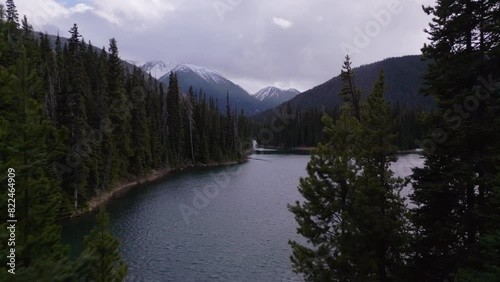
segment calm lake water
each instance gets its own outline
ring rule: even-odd
[[[107,209],[110,214],[112,233],[120,239],[122,255],[128,266],[128,281],[302,281],[301,277],[293,273],[290,261],[291,249],[288,244],[289,239],[305,241],[295,233],[297,225],[286,205],[302,198],[297,189],[300,177],[306,176],[305,168],[309,159],[308,155],[260,154],[253,155],[247,163],[235,166],[192,170],[172,175],[157,183],[136,188],[109,203]],[[62,226],[64,240],[72,245],[75,255],[81,250],[81,242],[83,235],[88,233],[95,221],[93,214],[66,222]],[[410,168],[423,164],[418,155],[403,155],[392,168],[398,176],[408,176],[411,172]]]

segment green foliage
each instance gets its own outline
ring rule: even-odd
[[[79,278],[85,281],[111,282],[114,281],[123,281],[127,272],[127,267],[121,257],[119,250],[119,240],[112,236],[109,230],[109,216],[102,208],[97,215],[97,224],[91,231],[89,235],[85,236],[85,248],[81,255],[80,261],[84,262],[79,266],[82,274]]]
[[[355,84],[354,88],[360,89],[362,93],[369,93],[378,77],[379,70],[383,70],[386,78],[387,90],[384,98],[394,106],[399,103],[401,107],[405,107],[409,110],[417,112],[434,110],[436,104],[433,98],[420,95],[420,89],[424,84],[423,76],[427,69],[428,61],[423,61],[421,55],[406,56],[390,58],[377,62],[352,69],[355,74],[353,81]],[[293,112],[299,109],[303,111],[310,109],[317,108],[321,110],[331,111],[336,108],[340,109],[344,103],[342,96],[339,95],[344,87],[342,75],[339,75],[326,82],[302,93],[293,98],[289,102]],[[274,114],[274,109],[255,115],[253,118],[257,121],[262,122],[267,119],[269,121]]]
[[[350,105],[354,115],[359,121],[361,113],[360,105],[361,99],[361,91],[357,88],[356,88],[354,79],[355,77],[354,73],[351,67],[350,57],[347,55],[345,59],[344,65],[342,67],[341,74],[340,76],[342,80],[342,88],[340,92],[340,95],[345,103],[347,103]]]
[[[0,260],[3,265],[7,264],[8,249],[15,248],[16,252],[16,281],[28,281],[43,280],[61,281],[71,276],[71,266],[68,257],[69,248],[60,244],[60,227],[55,224],[62,198],[61,189],[52,189],[59,186],[59,182],[52,176],[46,165],[62,154],[61,144],[64,139],[64,130],[56,130],[45,117],[43,106],[34,98],[40,86],[38,75],[31,66],[24,47],[20,50],[16,65],[8,68],[0,66],[0,97],[4,103],[0,112],[1,136],[3,141],[0,146],[0,168],[3,172],[2,182],[7,184],[6,173],[10,167],[15,170],[15,181],[11,187],[15,189],[13,194],[5,188],[0,196],[1,200],[0,207],[7,212],[7,199],[15,198],[16,214],[16,245],[7,245],[7,237],[2,237],[0,248],[2,256]],[[4,271],[0,275],[0,281],[12,281],[12,275]],[[9,225],[5,214],[0,225],[3,231]],[[5,38],[0,38],[1,43]]]
[[[308,177],[301,179],[299,190],[306,200],[289,207],[299,225],[298,232],[309,240],[305,246],[292,241],[293,254],[291,258],[295,271],[302,273],[307,281],[398,281],[406,252],[408,240],[406,207],[399,193],[404,185],[404,180],[394,177],[388,166],[395,158],[396,148],[396,122],[390,107],[383,97],[385,86],[383,72],[380,76],[366,102],[361,104],[359,120],[350,104],[345,106],[336,122],[329,116],[323,117],[324,132],[329,141],[324,145],[320,143],[313,152],[307,167]]]
[[[328,115],[323,118],[325,125],[325,133],[329,138],[327,145],[319,144],[316,150],[311,153],[311,159],[307,166],[308,177],[300,180],[299,192],[304,196],[306,202],[289,206],[290,211],[294,214],[299,225],[298,233],[307,238],[312,247],[303,246],[296,242],[292,241],[290,243],[293,249],[293,256],[291,257],[295,271],[303,273],[307,281],[346,281],[355,276],[351,254],[354,252],[351,239],[356,231],[349,216],[352,211],[354,196],[357,190],[354,185],[359,168],[350,160],[353,153],[351,145],[358,127],[358,122],[347,113],[351,110],[346,108],[336,123]]]
[[[414,192],[412,200],[416,206],[412,211],[412,223],[415,228],[410,276],[414,279],[425,281],[442,281],[446,279],[458,281],[497,281],[499,260],[498,233],[500,229],[498,181],[499,177],[498,156],[500,156],[498,121],[499,100],[496,82],[500,75],[499,36],[499,1],[437,1],[436,6],[423,8],[426,13],[433,16],[433,20],[427,32],[431,42],[422,49],[425,57],[431,61],[425,79],[424,93],[435,97],[439,109],[425,120],[430,130],[427,141],[432,140],[426,151],[425,167],[414,170]],[[467,106],[467,101],[475,103],[474,107]]]
[[[70,39],[41,34],[36,36],[26,17],[19,25],[14,1],[8,1],[7,10],[0,8],[0,133],[0,168],[4,173],[9,167],[16,170],[17,243],[16,250],[16,280],[25,281],[122,281],[127,270],[119,257],[118,241],[109,234],[107,216],[100,214],[98,227],[87,238],[87,250],[76,260],[70,260],[68,247],[60,244],[60,227],[55,221],[86,208],[88,201],[109,190],[120,181],[131,180],[149,173],[154,169],[176,168],[219,161],[234,161],[244,158],[244,153],[236,154],[235,150],[249,140],[248,120],[231,112],[235,133],[239,133],[232,149],[224,147],[226,122],[213,101],[207,101],[203,92],[186,97],[174,83],[166,92],[161,83],[137,69],[129,70],[120,58],[116,40],[110,39],[109,53],[84,42],[76,24],[70,29]],[[8,249],[6,237],[2,237],[0,244],[1,261],[5,266]],[[7,210],[7,194],[4,190],[0,195],[2,209]],[[0,281],[11,281],[12,277],[2,272]],[[0,225],[2,229],[6,228],[4,219]]]
[[[261,128],[272,129],[265,134],[260,136],[261,130],[253,133],[257,135],[259,144],[270,147],[287,148],[291,148],[303,146],[310,147],[314,146],[318,143],[327,141],[326,137],[322,134],[321,118],[325,113],[334,118],[338,118],[340,110],[338,105],[331,109],[314,107],[306,110],[302,106],[293,111],[293,101],[285,103],[274,112],[274,116],[264,119],[261,123]],[[398,117],[396,120],[391,120],[391,126],[397,129],[398,133],[396,143],[401,150],[408,150],[417,148],[416,140],[424,136],[424,129],[418,120],[423,110],[412,108],[403,103],[397,102],[387,108],[392,114],[386,113],[390,116]],[[353,71],[350,66],[350,60],[348,57],[342,69],[341,76],[343,80],[341,91],[339,93],[345,104],[349,105],[353,115],[359,120],[361,117],[361,91],[355,87],[354,80],[355,76]],[[378,118],[376,110],[373,116]],[[387,92],[387,86],[383,89]],[[271,135],[267,137],[267,133]]]

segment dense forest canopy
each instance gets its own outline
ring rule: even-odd
[[[192,89],[181,94],[175,72],[171,74],[169,84],[165,86],[137,68],[127,69],[120,58],[117,41],[111,38],[108,48],[97,49],[83,40],[76,23],[69,30],[69,39],[63,41],[58,35],[53,43],[48,34],[36,34],[26,17],[20,20],[14,2],[10,0],[0,10],[0,132],[2,141],[0,145],[0,169],[5,172],[10,168],[18,176],[10,191],[2,190],[0,208],[7,211],[7,199],[16,197],[15,214],[17,221],[16,277],[19,281],[83,279],[94,280],[104,275],[100,281],[119,281],[124,277],[126,269],[117,250],[119,244],[109,235],[107,215],[102,211],[98,217],[99,227],[85,241],[87,247],[77,261],[71,261],[68,256],[68,247],[60,244],[60,227],[55,221],[86,208],[90,200],[115,187],[118,182],[133,181],[156,169],[175,169],[189,166],[230,162],[243,160],[251,143],[248,119],[242,111],[238,112],[230,106],[229,94],[226,101],[227,107],[221,113],[213,99],[207,99],[204,93]],[[105,265],[94,259],[101,254],[107,257]],[[7,241],[1,240],[2,253],[8,251]],[[8,281],[6,273],[2,272],[0,281]],[[1,264],[6,265],[8,258],[2,254]],[[6,181],[7,174],[2,173],[2,182]],[[6,220],[2,220],[2,229],[6,229]]]
[[[250,119],[241,106],[256,110],[252,99],[232,101],[230,92],[215,100],[200,89],[188,87],[174,71],[160,81],[121,59],[117,41],[111,37],[108,46],[97,48],[83,38],[76,23],[69,28],[68,38],[35,32],[26,16],[20,17],[13,0],[0,7],[0,179],[6,186],[0,193],[1,229],[9,232],[0,236],[0,262],[9,270],[0,273],[0,281],[124,281],[128,269],[120,254],[120,241],[110,233],[110,218],[103,207],[96,214],[97,224],[85,238],[83,251],[76,258],[70,257],[70,247],[61,243],[60,220],[88,210],[93,202],[122,184],[137,181],[154,172],[179,170],[188,167],[238,163],[246,160],[255,138],[262,145],[276,148],[315,147],[298,189],[304,199],[287,206],[299,225],[297,230],[308,242],[291,241],[293,269],[308,281],[499,281],[500,271],[500,6],[500,0],[437,0],[434,6],[422,7],[432,20],[426,32],[430,41],[422,49],[422,55],[393,58],[355,69],[347,55],[338,77],[301,94],[276,108]],[[390,168],[401,150],[422,148],[423,168],[414,168],[411,177],[398,178]],[[409,185],[414,189],[407,198],[401,191]]]

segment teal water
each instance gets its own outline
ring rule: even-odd
[[[289,239],[305,242],[296,233],[296,223],[292,215],[287,209],[287,204],[302,199],[297,189],[299,178],[306,175],[305,169],[310,157],[306,155],[276,154],[256,154],[246,163],[235,166],[191,170],[170,176],[157,183],[136,188],[110,202],[107,206],[111,219],[111,232],[121,240],[122,254],[129,268],[127,281],[302,281],[301,277],[292,271],[289,258],[291,250],[288,244]],[[75,254],[81,250],[80,240],[94,225],[93,214],[84,217],[64,222],[63,238],[73,246]],[[391,167],[397,175],[405,176],[411,172],[410,167],[421,165],[421,161],[417,155],[405,155]]]

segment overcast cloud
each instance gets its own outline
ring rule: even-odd
[[[344,56],[350,52],[354,66],[371,63],[389,57],[418,54],[426,39],[423,30],[431,19],[420,9],[422,4],[433,4],[430,0],[225,0],[16,0],[20,16],[26,14],[35,29],[67,37],[72,23],[77,23],[84,38],[99,47],[108,45],[109,38],[116,37],[122,59],[139,61],[160,60],[167,62],[195,64],[216,70],[252,93],[266,86],[272,85],[285,88],[293,87],[303,91],[322,83],[339,74]]]

